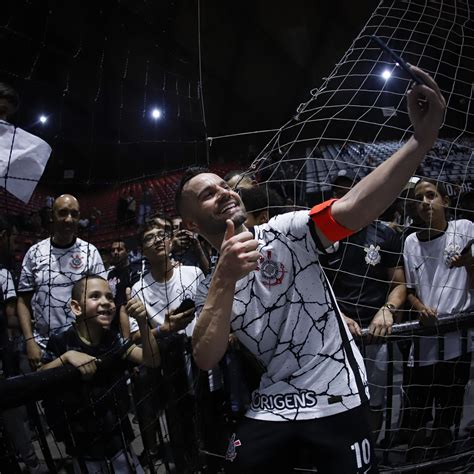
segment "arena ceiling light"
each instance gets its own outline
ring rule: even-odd
[[[382,73],[381,75],[384,80],[388,80],[391,76],[392,72],[387,69],[385,69]]]
[[[45,124],[47,122],[48,118],[48,117],[44,115],[40,115],[39,120],[39,121],[41,124]]]
[[[161,118],[162,114],[161,110],[158,108],[154,108],[151,113],[151,117],[155,120],[157,120]]]

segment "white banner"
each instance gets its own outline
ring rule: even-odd
[[[43,140],[5,121],[0,121],[0,185],[19,199],[26,203],[30,200],[36,186],[43,173],[48,160],[52,151],[50,146]]]

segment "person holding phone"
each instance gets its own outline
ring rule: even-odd
[[[251,406],[228,441],[228,449],[223,455],[226,459],[226,472],[245,474],[266,472],[279,473],[291,472],[297,447],[306,446],[319,473],[377,473],[369,416],[367,380],[363,360],[340,312],[319,260],[329,246],[371,223],[395,200],[435,141],[442,123],[446,104],[437,84],[428,74],[417,68],[411,68],[427,85],[414,85],[408,96],[408,111],[415,133],[400,149],[352,188],[345,196],[317,205],[310,211],[304,210],[278,215],[265,224],[255,226],[252,233],[245,226],[246,212],[240,197],[221,177],[203,170],[190,170],[183,176],[176,195],[176,204],[187,229],[200,234],[221,252],[213,275],[200,285],[196,299],[198,316],[193,335],[193,353],[196,364],[204,371],[217,365],[227,349],[230,330],[264,366],[259,388],[252,393]]]
[[[159,339],[166,339],[170,336],[180,333],[191,337],[194,326],[195,308],[193,300],[199,283],[205,278],[199,267],[177,264],[171,257],[171,251],[174,234],[172,221],[164,216],[157,216],[149,219],[140,230],[138,238],[143,250],[143,257],[149,262],[149,272],[141,275],[139,279],[132,287],[132,298],[136,298],[143,303],[147,312],[149,325],[152,329],[152,334]],[[159,410],[167,406],[159,390],[158,375],[146,370],[134,375],[133,380],[133,392],[135,400],[141,401],[137,405],[137,415],[143,439],[144,451],[140,456],[141,460],[149,465],[161,457],[161,449],[157,442],[156,433],[158,428]],[[142,339],[137,320],[130,318],[130,333],[133,340],[137,342]]]
[[[197,266],[176,265],[171,258],[172,243],[175,236],[171,220],[163,216],[151,218],[141,229],[139,237],[143,250],[143,255],[149,263],[150,271],[139,279],[132,287],[132,297],[137,297],[145,304],[153,334],[158,337],[182,331],[191,337],[194,326],[194,305],[181,312],[175,312],[185,300],[193,300],[199,283],[204,279],[203,272]],[[130,332],[135,341],[139,338],[138,325],[131,319]]]
[[[184,265],[199,267],[204,274],[208,274],[210,269],[210,261],[209,257],[204,250],[196,234],[184,228],[180,217],[176,217],[172,219],[174,233],[172,243],[172,256],[174,260]]]

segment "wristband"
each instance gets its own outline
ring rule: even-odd
[[[309,215],[315,224],[329,241],[334,242],[338,241],[355,233],[356,231],[347,228],[336,222],[332,216],[331,209],[332,204],[338,199],[331,199],[315,206],[310,210]]]
[[[156,339],[163,339],[167,337],[169,335],[167,334],[162,332],[161,329],[161,325],[158,325],[156,328]]]
[[[392,314],[393,315],[397,310],[397,309],[394,304],[388,303],[387,303],[382,306],[382,309],[387,308]]]

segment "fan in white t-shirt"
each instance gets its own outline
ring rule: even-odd
[[[443,184],[423,178],[416,184],[415,191],[418,213],[426,227],[422,230],[407,237],[404,248],[405,271],[408,290],[408,300],[414,310],[418,311],[420,324],[434,326],[439,315],[451,315],[474,310],[474,259],[472,255],[472,240],[474,236],[474,223],[464,219],[447,221],[446,210],[450,202]],[[409,406],[407,410],[410,420],[408,428],[415,430],[424,426],[430,417],[433,403],[435,407],[434,433],[431,446],[446,445],[452,438],[451,425],[459,419],[463,404],[464,389],[469,378],[472,344],[469,337],[460,331],[454,331],[441,336],[424,336],[414,340],[411,347],[408,363],[411,371],[410,384],[406,389]]]
[[[145,223],[140,233],[139,238],[143,251],[143,255],[149,263],[149,272],[141,275],[139,280],[132,287],[132,297],[140,299],[145,306],[153,335],[159,339],[177,333],[185,333],[190,337],[194,326],[194,318],[195,310],[193,301],[199,282],[205,277],[199,267],[177,265],[171,258],[173,227],[172,221],[164,217],[153,217]],[[157,390],[157,386],[145,377],[140,376],[133,379],[134,396],[140,400],[137,415],[141,425],[147,426],[146,430],[142,430],[142,437],[145,450],[151,458],[158,456],[159,450],[156,437],[159,416],[156,408],[160,403],[160,394]],[[137,321],[130,317],[130,333],[133,340],[137,341],[141,339]],[[186,374],[189,380],[191,373],[190,355],[182,353],[186,360]],[[183,301],[187,309],[181,310]],[[187,432],[192,433],[194,428],[190,427]]]
[[[162,217],[156,217],[147,222],[141,233],[141,240],[144,257],[148,260],[150,267],[149,272],[143,276],[132,286],[132,297],[138,297],[145,305],[153,334],[164,336],[171,333],[185,331],[187,335],[191,337],[194,326],[194,305],[190,305],[185,311],[177,313],[176,311],[185,300],[194,300],[198,285],[204,276],[200,268],[191,266],[183,266],[175,263],[170,259],[173,232],[172,227],[172,222]],[[136,321],[130,319],[130,332],[135,341],[140,337]]]
[[[41,364],[41,355],[51,334],[67,330],[75,318],[69,307],[71,289],[75,282],[87,275],[105,275],[105,269],[100,255],[95,246],[77,237],[78,222],[80,217],[79,204],[75,197],[67,194],[56,198],[53,207],[53,234],[51,238],[45,239],[32,246],[24,257],[18,288],[18,301],[17,310],[20,324],[26,343],[26,351],[31,366],[35,371]]]

